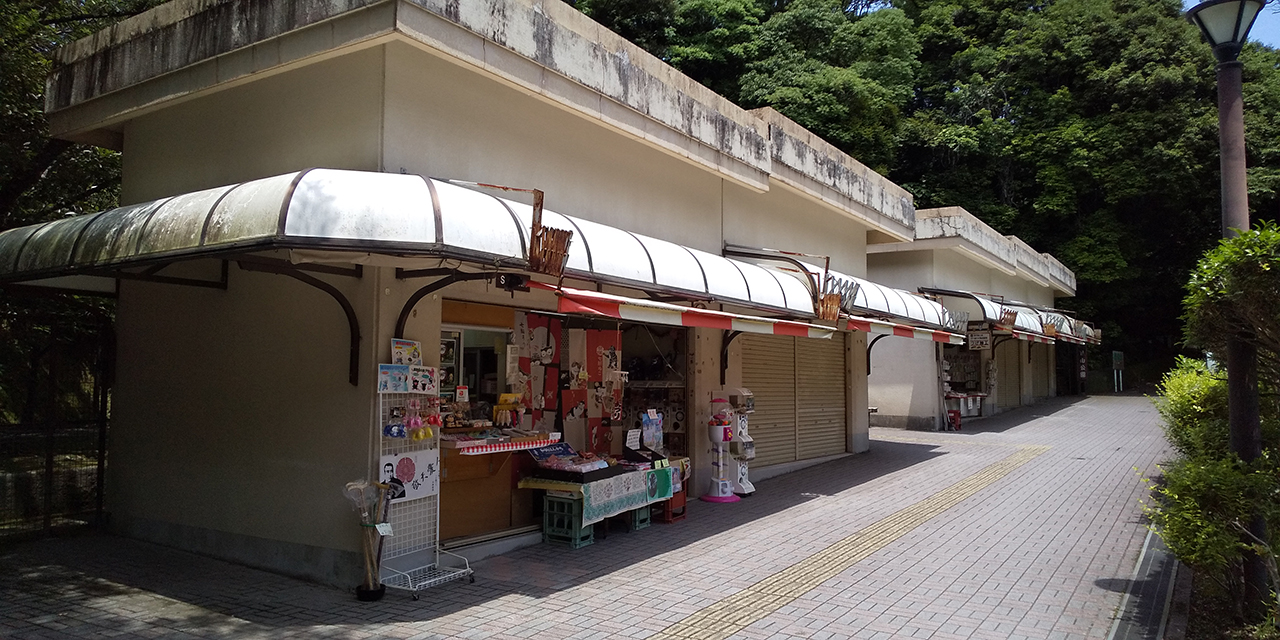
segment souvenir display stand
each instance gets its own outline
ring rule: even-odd
[[[717,397],[712,400],[711,409],[712,415],[708,422],[708,436],[712,444],[712,452],[714,456],[712,463],[713,474],[710,491],[699,499],[704,501],[726,503],[741,500],[733,491],[733,486],[727,472],[730,458],[730,447],[737,429],[737,422],[732,405],[727,398]]]
[[[946,419],[942,426],[942,430],[961,430],[961,418],[981,416],[984,399],[988,397],[988,393],[984,392],[984,383],[982,376],[981,356],[979,351],[960,347],[946,346],[944,350],[944,356],[940,363],[943,397]]]
[[[665,456],[639,446],[639,429],[628,434],[628,440],[635,440],[635,450],[628,446],[628,461],[610,463],[591,454],[580,455],[564,443],[529,451],[540,464],[538,476],[524,478],[518,483],[521,488],[545,490],[543,517],[543,542],[579,548],[594,543],[594,525],[609,518],[629,513],[628,529],[633,531],[647,527],[650,522],[651,505],[672,498],[674,486],[672,471]]]
[[[687,514],[687,495],[690,460],[684,457],[669,458],[672,477],[672,497],[665,501],[652,505],[652,517],[660,523],[673,523],[684,519]]]
[[[379,433],[381,441],[380,481],[393,486],[388,521],[392,531],[381,538],[381,582],[390,588],[408,591],[416,601],[421,590],[455,580],[467,578],[474,582],[473,572],[465,558],[442,550],[439,544],[440,423],[437,369],[416,366],[404,385],[399,384],[397,365],[379,365]],[[393,348],[393,363],[397,351]]]

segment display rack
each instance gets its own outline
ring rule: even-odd
[[[626,384],[629,389],[681,389],[686,386],[685,382],[680,380],[628,380]]]
[[[419,600],[419,591],[448,582],[468,578],[474,583],[473,571],[464,557],[442,550],[439,543],[439,491],[416,499],[395,502],[390,505],[387,521],[391,524],[393,535],[383,538],[383,559],[380,575],[381,582],[389,588],[409,591],[414,600]],[[412,399],[424,400],[427,396],[404,393],[381,393],[379,397],[379,423],[376,427],[381,441],[381,456],[388,456],[441,448],[439,429],[433,427],[431,436],[421,439],[384,437],[381,426],[393,421],[392,410],[397,408],[404,416]],[[448,560],[448,564],[442,563],[442,558]]]
[[[455,449],[461,455],[480,455],[494,453],[527,450],[554,444],[560,440],[558,439],[552,439],[520,442],[509,442],[477,445],[471,446],[460,446]]]

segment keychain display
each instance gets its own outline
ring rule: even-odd
[[[402,389],[399,384],[379,386],[379,394],[403,393],[407,392],[411,394],[407,399],[396,397],[385,410],[382,432],[385,437],[421,441],[433,438],[441,423],[440,414],[440,400],[437,394],[438,370],[434,368],[397,363],[396,365],[380,365],[380,371],[385,370],[391,371],[395,367],[407,367],[411,372],[412,385]],[[412,356],[420,351],[420,346],[415,353],[415,342],[400,340],[393,343],[393,351],[402,360],[413,360]]]

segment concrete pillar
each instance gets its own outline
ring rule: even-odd
[[[1020,406],[1026,406],[1034,403],[1034,369],[1031,365],[1030,358],[1031,348],[1034,343],[1026,340],[1018,340],[1019,354],[1018,360],[1020,387]],[[1044,345],[1036,345],[1040,348],[1044,348]]]
[[[1048,346],[1047,370],[1048,380],[1048,395],[1055,398],[1058,394],[1057,385],[1057,369],[1056,362],[1057,346]]]
[[[997,399],[994,390],[993,381],[998,381],[998,376],[988,373],[991,369],[994,355],[994,349],[980,350],[980,370],[983,381],[983,389],[988,395],[983,401],[981,415],[985,417],[995,415],[997,411]]]
[[[688,448],[693,470],[693,480],[688,491],[691,497],[698,497],[709,492],[713,458],[707,429],[713,392],[720,387],[720,353],[725,332],[716,329],[690,328],[688,375],[688,407],[689,423],[687,428]],[[741,384],[740,366],[737,371],[731,371],[733,377],[726,377],[726,383]]]
[[[847,451],[854,453],[868,452],[870,448],[869,435],[867,349],[867,334],[862,332],[852,332],[845,335],[847,392],[846,402],[849,412],[847,423]]]

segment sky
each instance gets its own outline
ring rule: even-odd
[[[1249,34],[1249,40],[1267,45],[1274,48],[1280,48],[1280,14],[1275,6],[1268,4],[1258,17]]]

